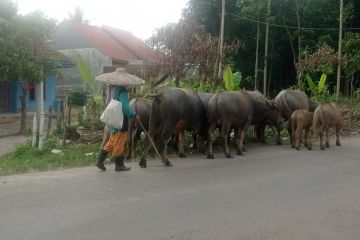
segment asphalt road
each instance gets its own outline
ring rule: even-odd
[[[202,156],[193,156],[186,159],[173,159],[174,168],[163,168],[157,160],[149,161],[147,169],[138,168],[135,163],[131,164],[134,168],[129,172],[114,173],[114,166],[108,166],[108,172],[99,172],[93,167],[42,173],[36,173],[13,176],[0,177],[0,240],[67,240],[71,239],[82,240],[103,239],[130,240],[184,240],[188,239],[199,240],[236,240],[240,239],[253,240],[287,240],[322,239],[326,240],[353,239],[360,240],[360,138],[350,138],[343,140],[343,147],[333,146],[324,152],[316,145],[311,153],[305,149],[299,152],[286,145],[280,146],[269,145],[263,146],[251,145],[244,156],[225,159],[220,151],[214,155],[218,158],[211,161]]]

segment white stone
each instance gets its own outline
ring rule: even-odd
[[[54,149],[53,150],[52,148],[51,153],[56,154],[61,154],[62,152],[62,150]]]

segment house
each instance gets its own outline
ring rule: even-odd
[[[138,71],[143,69],[148,66],[156,66],[159,58],[158,54],[141,40],[129,32],[106,26],[101,27],[85,24],[72,20],[65,20],[57,26],[52,35],[52,48],[67,56],[75,62],[79,54],[87,63],[93,76],[95,77],[101,74],[114,71],[118,67],[124,68],[130,73],[134,74]],[[57,82],[58,92],[60,94],[68,89],[76,87],[86,87],[77,68],[72,69],[65,69],[61,72],[65,78],[62,82]]]
[[[20,112],[21,108],[20,96],[22,96],[22,91],[21,86],[19,81],[11,81],[9,82],[0,82],[0,113],[16,113]],[[51,106],[54,111],[58,111],[58,104],[56,98],[56,82],[61,80],[61,76],[54,73],[46,73],[46,78],[44,82],[44,109],[46,112],[49,108]],[[25,97],[27,112],[38,112],[40,108],[40,83],[27,83],[24,85],[27,90],[26,97]],[[75,65],[65,56],[61,54],[46,46],[37,46],[35,50],[37,54],[36,55],[40,58],[48,57],[49,58],[56,58],[59,62],[58,68],[71,68]]]

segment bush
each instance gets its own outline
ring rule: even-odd
[[[72,90],[71,90],[68,97],[69,99],[70,104],[77,106],[85,106],[86,104],[87,97],[86,92],[82,91],[84,90],[80,88],[76,88]]]

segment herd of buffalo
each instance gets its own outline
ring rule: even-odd
[[[185,130],[193,132],[194,146],[207,150],[207,158],[214,158],[213,151],[214,130],[218,129],[223,143],[225,156],[231,158],[231,153],[229,147],[229,135],[233,130],[237,154],[242,155],[244,151],[244,137],[249,126],[253,125],[258,138],[264,141],[265,126],[270,126],[277,137],[277,144],[281,144],[281,133],[283,121],[287,121],[291,145],[299,150],[302,129],[305,129],[304,145],[311,151],[312,146],[308,136],[315,130],[320,136],[320,148],[329,147],[329,128],[333,127],[336,131],[336,145],[340,146],[339,133],[342,127],[342,120],[341,111],[335,103],[320,104],[308,98],[306,94],[298,90],[287,89],[280,92],[274,100],[270,100],[258,91],[241,90],[237,91],[223,91],[215,94],[209,93],[198,93],[192,90],[177,88],[165,88],[152,96],[152,100],[137,98],[131,100],[130,105],[140,117],[143,126],[137,125],[134,121],[130,120],[128,148],[128,158],[135,157],[135,146],[144,127],[155,144],[161,156],[161,159],[165,166],[172,166],[166,154],[166,147],[171,138],[175,136],[179,144],[179,157],[186,157],[184,149],[185,141]],[[151,140],[146,136],[144,144],[144,149],[138,165],[144,168],[147,166],[147,157]],[[325,146],[323,142],[324,133],[326,135]]]

